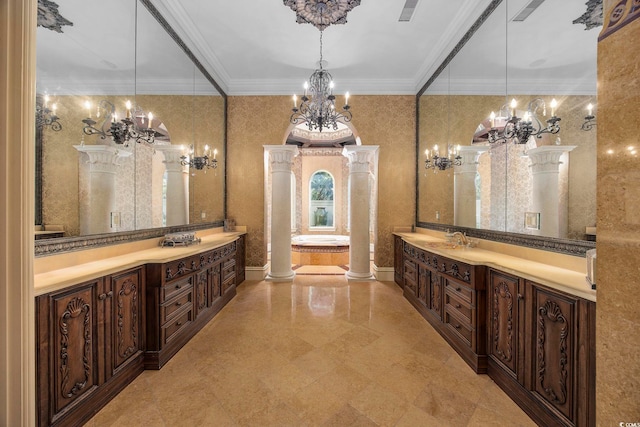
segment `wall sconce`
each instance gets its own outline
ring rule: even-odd
[[[36,102],[36,127],[41,128],[45,126],[50,126],[53,131],[59,131],[62,129],[62,125],[58,120],[59,118],[56,114],[57,107],[56,103],[51,104],[51,108],[47,107],[50,99],[48,95],[45,95],[44,98],[43,103]]]
[[[581,130],[586,131],[590,131],[597,125],[595,115],[593,115],[593,106],[590,102],[587,107],[588,113],[586,117],[585,115],[585,120],[581,127]]]
[[[426,159],[425,160],[425,169],[434,169],[434,173],[440,170],[445,170],[450,168],[453,166],[460,166],[462,163],[462,158],[459,154],[460,150],[460,146],[452,147],[447,146],[447,156],[440,156],[438,145],[434,145],[433,154],[430,149],[425,150]]]
[[[145,115],[143,111],[139,108],[132,112],[132,105],[130,101],[126,101],[126,117],[118,121],[114,105],[107,100],[101,100],[98,104],[96,115],[97,119],[104,117],[99,127],[95,126],[98,122],[91,117],[91,102],[85,101],[85,107],[89,112],[89,117],[81,121],[85,124],[83,131],[86,135],[100,135],[101,139],[106,139],[107,136],[111,137],[114,143],[128,146],[128,142],[133,139],[138,143],[143,143],[154,144],[156,133],[152,126],[153,114],[148,112],[147,128],[144,127]]]
[[[561,119],[555,115],[557,104],[555,98],[550,102],[551,112],[551,117],[546,122],[547,126],[543,127],[542,123],[538,118],[538,110],[542,108],[542,115],[546,117],[546,105],[544,100],[540,98],[535,98],[529,102],[524,116],[521,120],[516,114],[517,101],[512,98],[508,111],[506,106],[501,107],[500,112],[502,115],[506,110],[508,113],[497,117],[495,113],[491,112],[490,118],[491,124],[491,128],[488,132],[488,141],[491,143],[505,143],[512,139],[515,144],[526,144],[531,136],[541,138],[544,133],[555,134],[560,133],[560,127],[559,123]],[[496,120],[504,121],[502,128],[496,126]]]
[[[198,170],[205,170],[210,168],[217,169],[218,163],[216,158],[218,153],[217,149],[213,149],[213,159],[210,158],[210,149],[208,145],[205,145],[204,152],[202,156],[197,156],[193,144],[190,147],[189,153],[181,156],[181,164],[190,168]]]

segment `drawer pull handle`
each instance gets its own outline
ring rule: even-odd
[[[180,289],[181,287],[181,285],[179,284],[175,286],[176,289]]]
[[[455,308],[459,309],[460,307],[461,309],[461,305],[459,304],[455,304]]]
[[[113,291],[109,291],[108,293],[104,293],[99,295],[98,298],[101,301],[105,300],[108,297],[112,297],[113,295]]]
[[[176,322],[177,327],[178,326],[181,326],[183,324],[181,323],[183,322],[180,321]]]
[[[460,287],[456,287],[456,291],[459,292],[461,291],[461,288]]]
[[[175,305],[177,306],[181,306],[182,304],[182,302],[176,302]]]
[[[458,324],[457,324],[455,325],[454,326],[455,329],[459,329],[462,327]]]
[[[518,297],[517,295],[518,300],[523,300],[524,298],[522,294],[518,294]]]

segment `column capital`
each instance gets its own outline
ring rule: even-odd
[[[350,173],[359,172],[369,172],[369,166],[372,161],[375,160],[375,154],[379,150],[379,146],[363,146],[352,145],[348,146],[344,146],[342,153],[349,160]]]
[[[552,145],[550,146],[542,146],[527,150],[527,154],[531,161],[530,168],[531,166],[532,173],[559,173],[560,158],[565,152],[569,152],[576,148],[576,146],[561,146]]]
[[[491,148],[488,146],[461,146],[459,150],[459,154],[462,159],[461,160],[462,164],[458,166],[454,166],[454,174],[465,173],[473,173],[477,172],[478,159],[480,155],[489,150]]]
[[[268,158],[272,171],[277,172],[290,172],[293,160],[299,153],[298,147],[293,145],[264,145],[264,151]]]
[[[163,162],[166,166],[167,171],[172,171],[176,172],[180,171],[184,172],[188,172],[188,166],[182,164],[182,160],[181,158],[184,154],[184,147],[177,145],[159,145],[155,146],[155,151],[160,151],[164,156],[164,160]]]
[[[80,152],[86,153],[89,157],[89,162],[91,172],[96,172],[115,173],[120,159],[130,157],[133,153],[129,151],[123,150],[107,145],[74,145],[74,148]]]

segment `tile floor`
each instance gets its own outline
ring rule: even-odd
[[[239,287],[237,296],[170,361],[159,371],[145,371],[90,421],[87,426],[454,426],[531,426],[536,425],[485,375],[476,375],[404,298],[399,287],[389,282],[347,282],[343,275],[299,275],[292,283],[246,282]]]

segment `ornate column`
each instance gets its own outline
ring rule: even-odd
[[[375,162],[378,151],[378,146],[344,146],[343,155],[349,159],[349,189],[350,215],[349,220],[350,226],[349,271],[345,274],[349,280],[369,280],[374,279],[370,269],[370,213],[371,187],[369,183],[371,167]]]
[[[86,201],[81,202],[81,209],[80,222],[81,234],[91,234],[108,233],[112,231],[111,214],[115,208],[115,178],[119,159],[131,156],[131,152],[104,145],[73,145],[79,152],[86,153],[89,157],[90,170],[89,175],[89,190]]]
[[[460,226],[476,228],[476,198],[477,200],[475,180],[478,169],[478,159],[481,154],[489,150],[489,146],[461,146],[460,153],[462,164],[454,167],[454,224]]]
[[[188,166],[181,165],[181,157],[183,153],[182,147],[173,145],[157,145],[156,150],[162,152],[167,173],[166,194],[166,226],[189,224],[189,179]]]
[[[561,237],[566,234],[567,224],[567,206],[566,193],[562,191],[560,177],[560,157],[566,152],[572,151],[577,146],[542,146],[528,150],[527,153],[531,161],[532,185],[532,203],[531,208],[533,213],[539,213],[539,229],[533,231],[533,234],[551,237]]]
[[[272,185],[271,196],[271,257],[270,270],[266,280],[283,281],[288,281],[293,279],[295,275],[291,267],[291,205],[292,201],[291,188],[291,171],[294,157],[298,155],[298,146],[284,145],[265,145],[264,150],[268,157]]]

